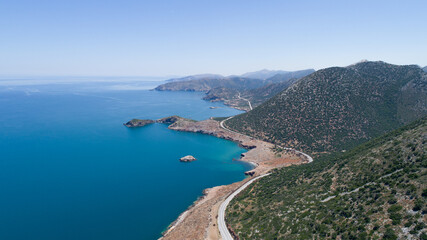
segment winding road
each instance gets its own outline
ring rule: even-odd
[[[294,152],[302,155],[306,157],[308,163],[313,162],[313,158],[309,155],[303,152],[296,150],[292,148],[283,147],[279,146],[281,148],[285,150],[294,151]],[[221,121],[220,123],[220,127],[227,131],[238,134],[251,138],[253,138],[253,137],[237,132],[232,130],[225,127],[224,122],[228,120],[233,118],[234,116],[230,117],[228,117],[228,118]]]
[[[225,211],[228,205],[233,198],[248,186],[257,179],[270,175],[270,173],[262,175],[261,175],[250,180],[240,187],[226,198],[221,204],[219,208],[218,217],[218,226],[221,236],[222,240],[234,240],[226,225],[225,220]]]
[[[228,205],[234,197],[238,194],[253,182],[259,179],[260,178],[270,175],[272,173],[268,173],[256,177],[250,180],[240,187],[235,191],[228,196],[221,204],[218,211],[218,226],[222,240],[234,240],[234,239],[228,229],[225,220],[225,211]],[[297,150],[290,148],[280,147],[283,149],[293,151],[302,155],[306,157],[308,162],[309,163],[313,161],[313,158],[307,154]],[[224,126],[224,122],[234,117],[234,116],[228,118],[221,121],[220,123],[220,127],[227,131],[234,133],[243,135],[251,138],[253,138],[249,136],[229,129]],[[249,104],[251,103],[248,100]],[[251,104],[250,107],[252,109]],[[240,93],[239,96],[240,98]]]
[[[253,110],[251,103],[248,99],[242,98],[240,95],[240,91],[238,94],[238,98],[244,100],[248,102],[249,108],[251,110]]]

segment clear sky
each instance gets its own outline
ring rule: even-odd
[[[309,68],[318,69],[333,66],[345,66],[364,59],[386,61],[391,63],[427,65],[427,0],[398,0],[315,0],[283,1],[220,0],[168,1],[164,0],[146,1],[111,1],[105,0],[39,1],[0,0],[0,74],[41,75],[161,76],[170,75],[184,75],[202,73],[237,74],[261,69],[294,70]]]

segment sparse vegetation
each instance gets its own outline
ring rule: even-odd
[[[345,153],[325,156],[309,164],[294,166],[277,170],[273,174],[258,181],[239,194],[229,205],[226,215],[227,221],[241,239],[389,239],[406,238],[421,239],[426,237],[425,214],[426,204],[427,170],[427,117],[379,138],[372,140]]]
[[[401,66],[393,65],[382,62],[363,62],[346,68],[336,67],[321,70],[301,79],[287,89],[248,113],[242,114],[226,122],[227,126],[237,131],[271,142],[309,152],[332,152],[351,149],[359,144],[417,119],[427,114],[427,75],[417,66]]]

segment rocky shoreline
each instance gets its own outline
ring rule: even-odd
[[[221,239],[217,225],[218,209],[222,201],[230,194],[254,176],[262,175],[273,169],[307,162],[308,160],[304,157],[291,150],[285,150],[277,153],[273,144],[255,139],[251,137],[227,130],[220,126],[220,122],[211,119],[202,121],[196,121],[176,116],[172,116],[153,121],[159,123],[170,124],[168,128],[173,130],[199,133],[206,134],[236,142],[242,147],[248,149],[248,152],[242,154],[240,161],[244,161],[253,165],[254,169],[244,173],[250,177],[238,182],[228,185],[219,186],[203,190],[203,196],[196,200],[192,206],[191,206],[174,221],[163,234],[162,240],[177,239]]]
[[[279,152],[274,144],[255,139],[245,135],[222,128],[220,122],[212,119],[201,121],[196,121],[176,116],[171,116],[156,120],[150,120],[154,123],[160,123],[169,124],[168,128],[177,131],[192,132],[206,134],[232,141],[237,143],[242,147],[249,151],[243,154],[239,160],[249,163],[255,167],[245,173],[249,177],[239,182],[231,184],[205,189],[202,196],[197,199],[194,203],[173,222],[163,234],[162,240],[177,239],[220,239],[217,221],[218,213],[218,209],[222,201],[235,190],[252,178],[268,172],[273,169],[289,166],[295,164],[301,164],[309,161],[306,157],[293,150],[289,150],[285,149]]]
[[[135,127],[142,127],[156,122],[154,120],[140,119],[133,119],[129,121],[128,122],[123,124],[125,126],[130,128]]]
[[[194,120],[184,118],[174,115],[175,116],[171,116],[155,120],[147,119],[133,119],[123,124],[125,126],[130,128],[139,127],[143,127],[150,124],[155,123],[173,124],[173,123],[181,121],[193,122],[197,122]]]

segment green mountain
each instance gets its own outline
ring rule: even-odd
[[[401,66],[393,65],[382,62],[363,62],[347,67],[334,67],[320,70],[299,80],[294,84],[274,97],[249,112],[235,117],[226,122],[227,126],[237,131],[275,143],[309,152],[332,152],[352,148],[358,144],[426,115],[427,111],[427,75],[417,65]]]
[[[280,169],[252,184],[233,199],[227,209],[226,215],[227,223],[240,239],[407,239],[427,239],[426,219],[427,207],[427,117],[413,123],[379,138],[370,141],[337,157],[329,155],[322,159],[317,159],[312,163]]]

